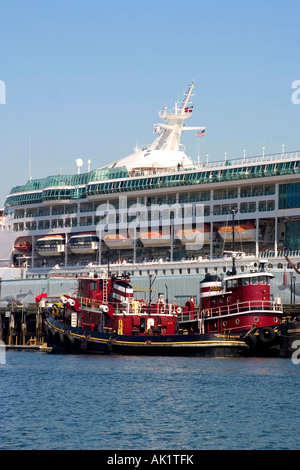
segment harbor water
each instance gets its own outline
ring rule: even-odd
[[[37,352],[6,350],[5,363],[0,364],[1,386],[1,425],[0,446],[2,450],[188,450],[300,450],[300,409],[298,401],[300,386],[300,366],[287,359],[241,358],[228,359],[212,358],[198,358],[62,355]]]

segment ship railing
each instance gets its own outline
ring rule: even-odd
[[[106,309],[103,310],[103,306],[111,305],[114,309],[117,314],[121,314],[125,315],[132,314],[167,315],[176,316],[182,313],[182,308],[175,304],[167,304],[164,302],[158,302],[149,304],[149,302],[137,300],[133,298],[126,302],[108,302],[103,300],[99,300],[86,297],[79,297],[78,299],[82,307],[89,310],[97,312],[106,311]]]
[[[300,154],[299,150],[294,152],[278,153],[274,154],[255,156],[245,158],[233,159],[228,159],[221,161],[208,162],[204,163],[195,162],[195,166],[198,168],[206,167],[204,168],[215,168],[233,166],[238,166],[250,164],[255,163],[261,163],[278,162],[293,159],[300,159]]]
[[[219,161],[201,162],[193,162],[193,166],[184,166],[179,168],[176,166],[168,168],[158,169],[160,168],[150,169],[141,169],[137,168],[131,171],[129,175],[131,177],[150,176],[148,175],[167,174],[177,172],[183,173],[181,172],[192,171],[202,169],[206,169],[223,168],[244,166],[249,164],[262,163],[278,162],[283,161],[294,159],[300,159],[300,151],[294,151],[296,152],[279,153],[267,155],[254,156],[245,158],[233,159],[228,159]]]
[[[99,300],[86,297],[78,297],[80,304],[83,308],[86,308],[98,311],[100,306],[103,305],[103,301],[99,301]]]
[[[149,304],[149,302],[132,299],[125,303],[113,302],[111,304],[114,308],[117,314],[125,314],[139,315],[144,314],[157,316],[161,315],[165,316],[166,315],[176,316],[182,312],[182,308],[180,306],[173,304],[167,304],[164,302],[157,302]]]
[[[211,318],[230,315],[242,313],[259,311],[270,312],[280,314],[283,312],[282,308],[282,304],[278,301],[260,301],[254,300],[252,301],[239,302],[231,305],[226,305],[207,309],[190,311],[187,313],[183,313],[179,315],[178,320],[180,321],[207,320]]]
[[[282,257],[284,258],[284,256],[292,257],[294,256],[299,257],[300,255],[300,250],[287,250],[283,249],[281,250],[276,250],[278,251],[271,250],[267,250],[259,253],[259,258],[263,258]]]

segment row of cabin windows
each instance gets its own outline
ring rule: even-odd
[[[128,178],[128,172],[125,167],[93,170],[92,172],[74,175],[57,175],[38,180],[32,180],[25,185],[14,187],[11,192],[11,196],[21,192],[27,192],[37,190],[43,190],[45,197],[51,199],[55,191],[58,196],[74,191],[74,197],[78,198],[77,191],[87,190],[87,194],[95,194],[95,190],[103,192],[114,190],[147,189],[157,186],[165,187],[183,184],[194,184],[218,181],[230,181],[240,179],[253,178],[266,176],[283,175],[300,172],[299,160],[295,161],[284,161],[277,163],[270,163],[235,167],[231,167],[231,163],[228,160],[226,169],[202,171],[189,173],[188,171],[175,174],[160,176],[153,175],[147,176],[141,174],[142,178]],[[116,180],[123,177],[124,181],[107,181],[103,182],[103,180]],[[55,189],[48,190],[47,188],[56,186]],[[92,181],[102,181],[101,183],[92,183]],[[67,187],[72,185],[72,189]],[[82,188],[78,188],[81,184]]]
[[[228,168],[223,170],[205,171],[193,173],[186,172],[174,175],[170,175],[141,178],[131,178],[124,180],[93,183],[89,183],[82,187],[47,189],[43,189],[43,191],[29,193],[21,195],[10,194],[7,198],[6,203],[6,207],[23,204],[39,203],[45,200],[74,199],[83,198],[87,196],[117,192],[152,189],[185,185],[207,183],[222,181],[229,181],[267,176],[282,175],[294,173],[300,173],[299,161],[293,161],[291,162],[286,162],[262,165],[257,165],[249,167]],[[228,198],[235,198],[234,191],[229,190],[225,196]],[[274,194],[270,187],[270,193],[267,189],[266,195]],[[241,197],[247,197],[249,192],[246,192],[246,196],[242,192]],[[252,194],[256,196],[260,194]]]
[[[256,277],[247,277],[229,280],[225,282],[228,289],[236,287],[251,285],[259,285],[257,284],[264,285],[269,285],[270,283],[270,278],[266,276],[262,276],[258,277],[254,276]]]

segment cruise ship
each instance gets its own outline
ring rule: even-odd
[[[199,138],[205,138],[206,127],[200,126],[188,126],[185,122],[193,117],[192,98],[195,86],[192,82],[181,103],[176,102],[173,109],[163,108],[159,113],[160,123],[154,125],[154,142],[142,148],[136,147],[131,155],[95,170],[81,173],[82,161],[76,160],[77,173],[72,175],[56,175],[40,179],[31,179],[21,186],[13,187],[5,202],[0,221],[0,268],[26,269],[26,276],[81,273],[105,269],[128,273],[135,278],[150,276],[203,275],[208,272],[225,274],[231,263],[231,256],[235,256],[237,267],[243,271],[256,265],[257,260],[265,259],[267,268],[280,274],[284,287],[290,284],[289,270],[292,278],[300,264],[300,151],[248,157],[219,161],[193,161],[186,153],[181,141],[182,132],[192,132]]]

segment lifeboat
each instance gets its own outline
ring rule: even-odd
[[[103,240],[107,246],[111,249],[124,249],[133,248],[133,239],[128,236],[130,235],[126,234],[117,234],[111,235],[113,234],[109,234],[105,236],[104,236]]]
[[[58,256],[62,254],[65,250],[65,246],[64,237],[60,235],[54,235],[50,236],[46,236],[37,240],[36,245],[37,251],[40,256]]]
[[[18,239],[15,243],[14,248],[17,252],[22,253],[30,253],[32,249],[32,247],[31,243],[27,240],[20,240],[20,238],[18,242]]]
[[[98,250],[99,246],[99,239],[96,234],[90,234],[83,234],[73,235],[70,237],[68,245],[72,253],[79,254],[84,254],[93,253]]]
[[[252,222],[247,222],[244,224],[239,224],[234,227],[235,240],[238,241],[255,241],[256,239],[256,228],[254,223]],[[220,235],[225,242],[232,242],[232,234],[233,236],[232,226],[223,226],[218,229],[219,236]]]
[[[203,230],[199,229],[181,229],[176,232],[176,237],[180,240],[182,244],[201,244],[205,245],[210,243],[210,229],[209,225],[205,224],[204,225]]]
[[[154,231],[140,232],[139,237],[140,240],[145,247],[160,246],[170,246],[170,233],[168,232],[158,230]]]

